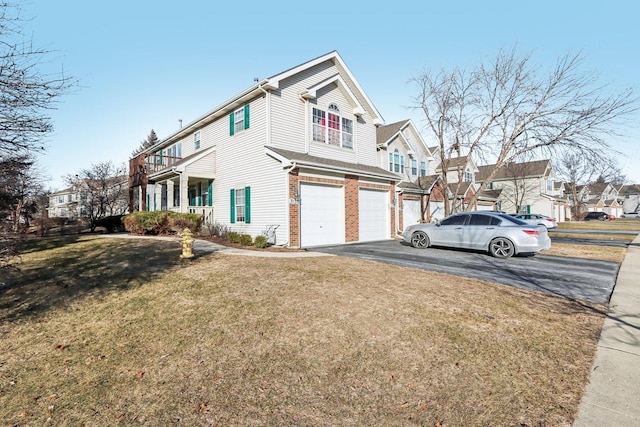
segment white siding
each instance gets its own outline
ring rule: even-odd
[[[266,128],[266,98],[259,97],[250,102],[250,128],[229,136],[229,116],[225,115],[210,125],[209,134],[216,138],[216,155],[217,169],[214,184],[214,201],[216,222],[230,226],[231,230],[257,236],[269,225],[279,225],[276,234],[276,244],[287,244],[288,240],[286,225],[288,220],[287,189],[285,172],[278,161],[266,155],[264,147],[267,141]],[[230,224],[230,189],[251,187],[251,224],[238,223]]]

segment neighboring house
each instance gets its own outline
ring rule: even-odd
[[[446,174],[448,189],[447,196],[451,203],[451,213],[469,210],[497,210],[499,201],[498,196],[501,191],[485,191],[478,196],[474,205],[469,207],[470,200],[477,191],[480,185],[477,181],[476,176],[479,171],[478,167],[469,155],[450,158],[446,169],[438,165],[435,172],[442,175]]]
[[[565,196],[563,186],[555,184],[555,172],[549,159],[528,162],[512,163],[505,164],[496,172],[488,186],[488,190],[501,190],[499,195],[500,209],[509,213],[534,213],[546,215],[555,219],[559,222],[563,222],[570,216],[569,205]],[[481,183],[488,178],[495,165],[479,166],[476,181]]]
[[[166,210],[202,213],[206,223],[224,225],[235,231],[257,236],[270,226],[276,227],[276,244],[300,247],[389,239],[395,236],[395,209],[396,185],[401,176],[381,166],[377,151],[376,129],[384,123],[382,117],[337,52],[333,51],[283,72],[262,80],[178,130],[130,161],[130,206],[138,206],[142,210]]]
[[[427,222],[431,221],[432,216],[442,210],[442,199],[441,190],[437,196],[438,184],[433,168],[433,158],[422,137],[411,120],[404,120],[393,124],[377,127],[377,147],[379,155],[379,166],[386,169],[390,172],[399,175],[401,182],[396,186],[395,205],[396,230],[403,230],[406,226],[420,222]]]
[[[67,218],[72,221],[81,218],[87,218],[90,211],[95,211],[95,206],[90,206],[91,202],[98,203],[95,201],[101,200],[104,205],[100,209],[100,216],[106,216],[123,215],[127,213],[128,209],[128,201],[125,192],[120,191],[123,187],[126,191],[126,177],[116,177],[111,179],[106,182],[108,188],[103,192],[99,192],[99,188],[104,184],[100,181],[79,181],[78,185],[53,193],[49,195],[49,204],[47,208],[48,217],[52,218],[56,217]],[[98,212],[93,212],[95,216]]]
[[[47,210],[47,214],[49,218],[67,218],[72,221],[78,217],[77,207],[77,203],[79,199],[79,194],[75,191],[73,187],[70,187],[51,194],[50,193]]]
[[[619,200],[622,202],[623,212],[627,213],[636,212],[640,212],[640,184],[634,184],[630,185],[623,185],[619,190]]]
[[[590,212],[605,212],[618,218],[624,213],[622,204],[618,201],[619,195],[619,191],[613,184],[609,183],[596,182],[596,183],[585,185],[580,187],[580,194],[582,202],[583,211]]]

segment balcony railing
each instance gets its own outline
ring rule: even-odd
[[[155,154],[156,155],[150,155],[145,159],[145,163],[146,173],[151,174],[163,170],[171,166],[181,160],[181,157],[172,156]]]

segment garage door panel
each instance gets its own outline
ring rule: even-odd
[[[343,222],[344,202],[344,193],[342,187],[320,185],[302,184],[300,188],[300,234],[301,246],[306,247],[343,243],[344,239]]]
[[[359,192],[359,241],[364,241],[383,240],[389,238],[389,199],[388,192],[360,189]]]
[[[403,223],[404,227],[418,223],[420,219],[420,201],[414,200],[404,200],[403,203]]]

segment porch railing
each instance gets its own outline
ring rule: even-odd
[[[188,206],[188,212],[191,213],[199,214],[203,215],[203,221],[204,225],[213,225],[215,221],[214,218],[214,206]]]

